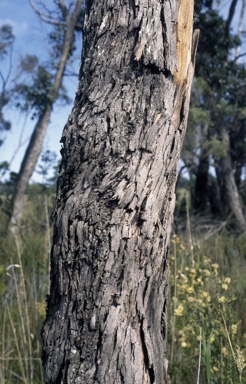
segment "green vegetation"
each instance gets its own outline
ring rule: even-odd
[[[199,225],[198,218],[192,230],[188,221],[187,229],[178,236],[174,234],[171,241],[172,245],[169,257],[170,278],[168,308],[168,320],[169,324],[168,345],[169,374],[172,384],[187,383],[213,384],[244,383],[246,379],[246,327],[245,318],[246,300],[245,296],[246,288],[245,273],[246,269],[245,256],[246,235],[237,238],[224,229],[216,230],[216,224],[210,223],[210,234],[208,226],[200,232],[196,230]]]
[[[169,259],[170,277],[168,308],[168,356],[171,384],[196,383],[199,374],[199,384],[242,383],[246,380],[246,314],[244,310],[246,302],[246,284],[245,277],[246,265],[244,256],[246,252],[246,236],[237,237],[222,227],[219,231],[215,223],[203,225],[186,215],[182,220],[181,230],[172,237]],[[41,185],[31,185],[26,196],[25,215],[20,233],[14,236],[7,233],[7,219],[3,196],[0,217],[0,298],[1,302],[0,325],[1,329],[0,350],[0,382],[4,384],[24,383],[29,384],[42,384],[41,341],[40,334],[45,314],[46,305],[45,301],[48,290],[49,268],[49,254],[51,239],[50,216],[52,209],[54,194],[54,187],[45,187]],[[183,212],[187,211],[185,199],[185,187],[179,195],[183,205]],[[177,205],[179,209],[180,200]]]
[[[240,51],[245,37],[240,28],[240,19],[236,33],[232,31],[232,22],[235,12],[235,1],[231,0],[227,18],[223,19],[217,7],[223,1],[197,0],[195,4],[197,19],[194,26],[201,31],[196,63],[196,76],[193,86],[188,128],[182,153],[182,169],[189,178],[183,177],[180,171],[177,195],[176,216],[169,258],[170,279],[168,307],[168,349],[169,373],[171,384],[195,383],[204,384],[246,383],[246,258],[245,206],[246,202],[246,107],[245,79],[246,75],[245,54]],[[36,171],[43,177],[43,185],[30,185],[25,196],[24,214],[18,234],[10,234],[7,229],[12,212],[11,200],[18,175],[11,172],[9,181],[0,186],[0,383],[7,384],[21,383],[38,384],[43,382],[40,333],[44,319],[49,280],[49,254],[51,246],[51,215],[54,196],[54,178],[49,180],[49,171],[56,161],[56,154],[48,150],[42,154]],[[23,56],[18,63],[17,70],[11,74],[11,61],[15,38],[10,25],[0,26],[0,61],[9,63],[9,73],[0,72],[0,147],[4,143],[11,128],[11,123],[6,117],[6,106],[30,113],[34,120],[40,116],[53,97],[61,103],[70,102],[62,83],[58,92],[54,92],[54,77],[58,68],[66,29],[64,10],[60,1],[59,25],[54,25],[48,36],[51,53],[47,62],[33,55]],[[5,180],[10,171],[10,164],[3,159],[0,163],[0,179]],[[76,53],[74,40],[67,57],[68,64],[72,64]],[[83,8],[74,31],[74,37],[81,28]],[[66,76],[72,73],[67,67]]]
[[[0,213],[0,261],[0,298],[1,302],[0,325],[1,329],[0,350],[0,382],[4,384],[20,383],[35,384],[43,383],[43,372],[41,360],[41,341],[40,332],[44,320],[46,304],[45,299],[48,292],[49,268],[50,232],[49,218],[53,203],[52,188],[40,194],[41,186],[31,186],[26,199],[25,210],[25,215],[20,233],[14,236],[7,232],[7,217],[4,212],[4,204]]]

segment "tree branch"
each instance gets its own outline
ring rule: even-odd
[[[0,71],[0,78],[2,81],[2,89],[1,93],[5,92],[4,91],[5,85],[6,84],[5,79],[1,70]]]
[[[246,56],[246,52],[242,54],[239,54],[237,57],[236,55],[235,59],[231,62],[234,63],[240,58],[244,56]]]
[[[226,32],[226,36],[229,37],[230,28],[232,21],[232,20],[234,16],[237,3],[238,0],[232,0],[232,1],[229,11],[228,17],[226,23],[226,28],[225,26]]]
[[[62,25],[66,26],[66,23],[64,22],[62,22],[50,17],[49,15],[44,15],[36,6],[33,1],[34,0],[29,0],[29,2],[34,11],[40,18],[42,20],[47,23],[54,25]]]
[[[59,0],[59,4],[58,5],[62,12],[62,13],[66,20],[66,22],[59,21],[56,19],[55,19],[48,14],[45,14],[40,11],[36,5],[35,5],[33,0],[29,0],[29,2],[34,11],[40,18],[40,19],[49,24],[53,25],[66,26],[67,24],[69,13],[65,5],[64,4],[64,8],[62,11],[63,4],[63,0]],[[75,29],[82,29],[82,25],[79,23],[77,23],[75,27],[77,28]],[[66,12],[66,17],[65,15]]]
[[[60,9],[65,20],[67,21],[69,14],[68,10],[64,3],[64,0],[59,0],[58,3],[58,5]]]

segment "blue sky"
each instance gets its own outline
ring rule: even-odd
[[[7,24],[11,24],[16,38],[14,49],[14,64],[18,63],[19,58],[27,54],[34,54],[44,59],[48,56],[49,45],[46,36],[48,26],[40,20],[31,7],[28,0],[0,0],[0,25]],[[19,172],[20,165],[29,139],[34,127],[34,121],[27,119],[14,109],[6,108],[4,117],[12,122],[12,130],[7,134],[5,144],[0,147],[0,161],[11,161],[11,171]],[[56,105],[53,112],[43,148],[54,151],[59,155],[60,145],[59,141],[65,124],[72,107],[72,102],[70,105],[63,107]],[[78,85],[77,78],[73,77],[65,80],[65,85],[68,91],[69,97],[73,100]],[[228,14],[228,10],[231,0],[221,0],[220,11],[225,18]],[[237,15],[234,21],[234,26],[236,26],[242,0],[238,0]],[[40,177],[37,173],[33,175],[32,180],[41,181]],[[78,55],[79,57],[82,45],[80,40],[78,43]],[[79,67],[79,58],[74,67],[78,73]],[[50,0],[45,3],[52,5],[54,1]],[[13,71],[13,76],[15,71],[15,65]],[[244,20],[244,30],[246,29]]]
[[[0,0],[0,25],[9,24],[13,27],[13,32],[15,36],[13,64],[13,75],[15,74],[16,66],[20,57],[30,54],[38,56],[45,60],[48,55],[49,48],[46,36],[48,25],[40,21],[39,17],[36,15],[30,5],[28,0]],[[29,139],[34,127],[35,122],[21,114],[15,109],[7,107],[4,113],[5,118],[11,121],[12,125],[11,131],[7,134],[5,142],[0,148],[0,161],[11,161],[11,170],[15,172],[19,171],[20,165]],[[58,157],[61,145],[59,143],[62,131],[72,107],[72,102],[70,105],[62,106],[56,105],[54,109],[48,129],[43,148],[57,152]],[[64,83],[68,91],[69,97],[73,100],[78,84],[77,77],[67,78]],[[36,181],[41,181],[41,177],[36,172],[32,179]],[[73,67],[77,73],[79,70],[79,58]],[[2,71],[7,70],[1,61]],[[79,52],[82,49],[78,47]]]

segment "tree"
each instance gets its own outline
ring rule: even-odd
[[[229,133],[230,131],[231,120],[226,113],[226,108],[221,108],[226,101],[227,97],[222,94],[221,89],[218,93],[220,98],[221,98],[216,112],[215,112],[217,119],[218,126],[217,130],[221,140],[224,145],[224,153],[221,157],[219,162],[221,181],[223,185],[223,192],[220,194],[225,196],[226,209],[228,213],[233,215],[234,226],[237,232],[241,233],[246,231],[246,221],[242,209],[233,169],[231,154],[231,142]],[[230,29],[236,6],[238,0],[232,0],[229,11],[229,15],[226,21],[224,35],[226,44],[225,49],[225,54],[229,57],[229,47],[233,45],[233,40],[230,34]],[[226,67],[225,72],[229,73],[234,69],[233,63],[228,62],[229,71]],[[237,71],[238,74],[241,68],[239,66],[239,71]],[[213,110],[211,114],[214,114]]]
[[[51,81],[46,70],[41,68],[38,79],[38,85],[43,78],[47,83],[47,89],[42,88],[44,92],[36,92],[32,97],[34,96],[34,106],[38,106],[38,119],[33,132],[22,162],[15,187],[13,199],[13,207],[12,216],[10,222],[10,228],[13,230],[20,226],[23,212],[24,196],[30,178],[34,170],[42,149],[42,145],[51,115],[53,106],[57,98],[62,85],[62,80],[64,75],[67,62],[73,49],[74,35],[75,31],[78,27],[82,12],[82,6],[83,0],[77,0],[75,4],[71,3],[69,7],[61,0],[56,3],[62,16],[62,20],[55,20],[50,12],[47,17],[35,7],[35,4],[31,1],[35,11],[46,21],[56,26],[60,31],[62,36],[58,42],[54,39],[54,35],[50,36],[55,40],[54,53],[59,57],[53,58],[55,66],[55,74]],[[39,105],[37,101],[41,103]]]
[[[1,70],[0,71],[0,131],[0,146],[2,145],[5,139],[5,133],[10,130],[11,126],[10,122],[5,119],[3,110],[6,105],[9,101],[9,94],[7,88],[7,84],[9,80],[12,67],[12,53],[14,40],[14,36],[12,31],[12,27],[8,25],[4,25],[0,27],[0,61],[1,61],[7,58],[9,63],[8,64],[8,70],[6,74]],[[0,176],[4,175],[9,166],[6,161],[0,161]]]
[[[232,53],[241,43],[239,37],[232,34],[230,28],[235,11],[237,0],[232,0],[226,21],[219,15],[218,11],[212,8],[212,2],[202,1],[196,3],[198,18],[198,26],[201,31],[200,47],[197,57],[197,75],[192,94],[188,134],[185,141],[182,157],[189,171],[191,182],[191,197],[193,208],[193,212],[201,214],[212,212],[216,218],[228,220],[231,226],[239,233],[246,230],[246,225],[238,189],[241,183],[243,170],[245,166],[245,80],[246,72],[245,65],[238,62]],[[216,176],[211,173],[211,166],[215,170]]]
[[[165,355],[166,325],[166,304],[168,279],[167,258],[175,198],[174,192],[178,161],[186,128],[198,33],[194,37],[192,46],[193,14],[193,2],[189,0],[163,2],[157,1],[103,1],[95,0],[87,2],[83,39],[83,56],[79,86],[72,112],[64,129],[61,141],[63,145],[60,175],[58,180],[53,243],[51,258],[51,283],[46,320],[43,330],[43,357],[46,383],[164,383],[166,379]]]

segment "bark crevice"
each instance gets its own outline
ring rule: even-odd
[[[149,383],[153,384],[154,382],[155,384],[155,379],[154,370],[152,364],[150,364],[149,356],[148,355],[148,350],[145,343],[145,337],[143,327],[143,320],[141,320],[140,329],[139,328],[141,342],[142,346],[143,354],[144,358],[145,368],[148,373],[149,377]]]

